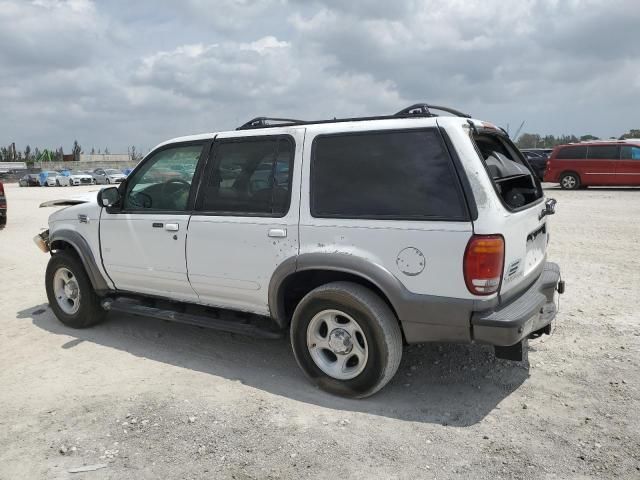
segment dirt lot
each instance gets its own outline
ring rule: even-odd
[[[640,478],[640,252],[640,189],[592,189],[577,192],[549,191],[559,201],[557,214],[552,219],[550,259],[561,264],[567,286],[553,335],[530,343],[529,364],[496,360],[490,347],[438,344],[407,347],[398,375],[380,394],[360,402],[328,396],[310,385],[298,369],[287,341],[264,341],[153,320],[112,314],[105,324],[80,332],[58,324],[47,304],[42,278],[48,257],[38,251],[31,241],[52,210],[36,208],[40,202],[67,194],[67,188],[22,188],[6,185],[10,219],[0,238],[0,479],[248,478]],[[104,469],[82,473],[69,473],[70,468],[105,463]]]

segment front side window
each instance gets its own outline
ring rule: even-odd
[[[291,189],[291,175],[293,167],[294,149],[293,141],[288,137],[260,137],[217,141],[214,147],[214,156],[212,167],[207,175],[203,193],[198,209],[213,213],[276,216],[284,216],[289,208]]]
[[[193,144],[167,148],[156,152],[127,182],[127,186],[124,198],[124,210],[141,210],[186,211],[188,204],[189,194],[193,178],[202,149],[202,144],[194,145]]]
[[[385,131],[319,136],[313,141],[311,172],[311,212],[314,217],[330,218],[421,219],[463,220],[467,215],[453,165],[437,130],[409,130],[405,131]]]
[[[587,152],[587,146],[572,146],[568,147],[561,148],[556,156],[557,159],[585,159]]]
[[[634,146],[621,146],[621,154],[620,158],[624,160],[640,160],[640,147]]]
[[[589,146],[588,151],[587,158],[593,159],[615,160],[619,158],[619,153],[618,146],[614,145],[600,145],[596,146]]]

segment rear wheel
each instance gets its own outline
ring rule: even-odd
[[[574,173],[563,173],[560,179],[560,185],[562,189],[574,190],[580,188],[581,183],[578,175]]]
[[[73,328],[85,328],[101,322],[107,314],[100,304],[100,298],[95,293],[83,266],[78,257],[66,251],[61,251],[52,255],[47,266],[45,277],[45,285],[49,304],[58,319],[64,324]]]
[[[397,371],[402,354],[402,337],[397,318],[386,303],[376,294],[367,288],[351,282],[333,282],[314,289],[303,298],[295,309],[291,325],[291,341],[296,360],[305,374],[322,389],[337,395],[359,398],[370,396],[385,386]]]
[[[106,181],[107,184],[110,184],[111,183],[109,178],[107,178]]]

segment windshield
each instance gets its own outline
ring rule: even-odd
[[[105,172],[110,175],[119,174],[121,174],[121,172],[115,169],[106,169]]]

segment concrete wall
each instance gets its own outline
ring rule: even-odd
[[[130,162],[131,160],[129,154],[80,154],[80,162],[101,163],[110,164],[124,162]]]

